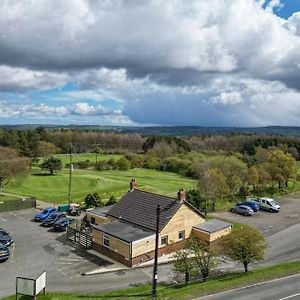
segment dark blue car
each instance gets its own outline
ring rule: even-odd
[[[54,230],[59,231],[66,231],[68,225],[74,222],[74,219],[65,217],[63,218],[62,218],[56,221],[53,226]]]
[[[49,208],[45,208],[42,212],[35,215],[34,220],[40,222],[41,222],[47,218],[50,214],[57,211],[57,209],[55,208],[51,208],[51,207]]]
[[[10,254],[9,249],[5,246],[1,244],[0,245],[0,262],[6,261],[9,258]]]
[[[60,219],[65,217],[65,214],[64,213],[55,211],[56,212],[53,212],[49,215],[48,216],[46,219],[44,219],[41,225],[46,227],[50,227],[54,225],[54,223]]]
[[[7,247],[13,244],[13,240],[11,236],[6,231],[2,230],[0,232],[0,245],[3,245]]]
[[[249,207],[252,208],[253,211],[255,212],[259,211],[259,206],[255,201],[251,200],[247,200],[244,202],[237,203],[237,206],[244,205]]]

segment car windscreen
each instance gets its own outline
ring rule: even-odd
[[[269,202],[271,206],[276,206],[277,204],[274,200],[270,200]]]

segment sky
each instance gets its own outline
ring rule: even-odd
[[[279,125],[284,126],[300,126],[300,0],[136,0],[32,0],[24,1],[6,0],[0,3],[0,124],[90,124],[128,126],[171,125],[225,126],[246,127]]]

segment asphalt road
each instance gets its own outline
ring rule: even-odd
[[[296,300],[300,299],[300,273],[295,275],[259,284],[238,289],[231,290],[223,292],[213,295],[206,296],[195,299],[196,300],[242,300],[285,300],[289,299],[292,300]]]

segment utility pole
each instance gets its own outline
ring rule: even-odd
[[[69,164],[69,177],[68,194],[68,203],[69,207],[71,203],[71,189],[72,177],[73,167],[72,160],[72,156],[73,148],[72,143],[70,143],[70,147]]]
[[[157,295],[157,275],[158,257],[158,252],[159,234],[159,225],[160,209],[160,205],[157,206],[156,215],[157,216],[156,223],[156,230],[155,249],[155,253],[154,262],[153,273],[152,292],[152,297],[156,297]]]

